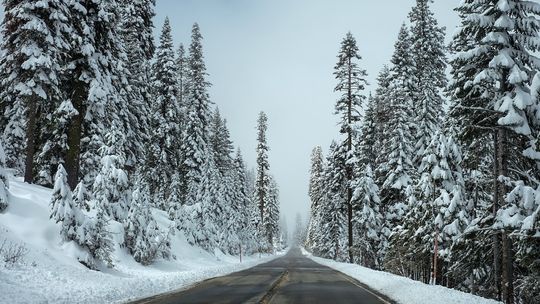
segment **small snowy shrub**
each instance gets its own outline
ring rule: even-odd
[[[6,267],[11,267],[22,262],[24,258],[28,253],[28,249],[24,245],[12,242],[5,239],[0,242],[0,262]]]

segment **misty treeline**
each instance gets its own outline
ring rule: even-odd
[[[153,23],[155,0],[82,0],[64,1],[4,0],[0,65],[0,127],[2,131],[0,154],[0,211],[9,208],[7,168],[16,175],[23,175],[25,182],[54,188],[51,203],[51,219],[60,224],[63,240],[77,243],[83,251],[80,261],[92,269],[104,264],[112,265],[111,254],[116,245],[122,246],[139,262],[146,265],[157,259],[174,257],[170,239],[179,232],[191,243],[210,251],[217,248],[229,254],[268,252],[280,245],[278,188],[269,171],[266,137],[267,121],[264,112],[259,117],[257,173],[247,170],[239,150],[235,150],[225,121],[207,93],[210,86],[203,55],[202,38],[198,24],[193,25],[190,44],[187,50],[181,45],[174,49],[170,23],[166,18],[159,39],[159,46],[154,46]],[[113,242],[112,233],[124,235],[119,245]]]
[[[309,193],[312,204],[306,247],[316,255],[341,261],[353,262],[375,269],[388,271],[428,283],[438,284],[510,303],[540,303],[540,149],[538,141],[540,134],[540,3],[533,1],[505,0],[463,0],[456,9],[462,22],[448,47],[444,43],[445,29],[439,26],[429,6],[431,0],[418,0],[409,15],[409,22],[401,27],[390,64],[379,73],[374,95],[365,96],[367,72],[359,66],[360,57],[355,40],[350,32],[342,42],[334,75],[338,82],[335,91],[342,94],[335,107],[340,119],[341,139],[332,143],[325,158],[320,147],[313,149]],[[448,66],[450,73],[449,80],[445,72]]]

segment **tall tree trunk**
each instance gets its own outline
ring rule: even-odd
[[[353,245],[353,238],[352,215],[353,214],[352,207],[352,190],[351,186],[352,178],[352,168],[350,164],[346,164],[347,186],[347,200],[348,214],[347,218],[348,222],[348,240],[349,262],[354,264]],[[352,78],[351,61],[351,57],[348,60],[349,67],[348,80],[348,117],[347,152],[349,156],[352,149],[352,109],[353,103],[352,98]]]
[[[78,114],[73,116],[69,124],[67,134],[67,140],[68,150],[66,154],[65,167],[68,177],[68,183],[72,190],[74,190],[79,181],[81,145],[82,127],[84,116],[84,102],[87,97],[87,85],[82,81],[73,81],[73,93],[71,97],[72,106],[77,110]]]
[[[494,231],[492,238],[493,246],[493,271],[494,281],[496,289],[496,299],[501,301],[501,258],[500,239],[500,235],[498,231]],[[495,158],[493,164],[494,181],[492,215],[494,219],[495,219],[499,206],[500,195],[498,178],[499,168],[499,153],[500,146],[499,143],[499,131],[496,131],[494,135],[494,150]]]
[[[502,283],[502,299],[506,304],[514,304],[513,285],[513,247],[512,242],[506,231],[503,231],[501,235],[502,241],[502,275],[501,279]],[[508,130],[500,128],[498,132],[499,134],[498,142],[499,144],[497,161],[499,168],[499,176],[508,176],[508,160],[507,156],[508,146]],[[506,184],[499,182],[499,200],[501,200],[501,206],[507,192]]]
[[[34,94],[29,98],[27,119],[26,134],[27,145],[26,146],[26,153],[25,168],[24,181],[27,183],[33,183],[34,179],[34,158],[36,147],[36,139],[37,109],[37,96]]]
[[[503,299],[504,303],[509,304],[514,304],[514,299],[513,264],[514,256],[513,249],[513,245],[512,241],[510,237],[507,233],[503,233],[502,237],[503,253],[503,267],[502,271],[503,291]]]
[[[262,191],[258,191],[259,206],[260,216],[260,222],[262,227],[264,227],[264,201],[265,193]],[[260,178],[259,180],[259,184],[262,185],[264,184],[264,173],[262,173]]]

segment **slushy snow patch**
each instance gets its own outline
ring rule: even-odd
[[[332,260],[315,257],[302,248],[302,253],[317,263],[327,266],[343,273],[353,278],[386,296],[400,304],[430,304],[434,303],[443,304],[501,304],[501,302],[484,298],[441,286],[437,285],[430,285],[404,277],[381,271],[377,271],[354,264],[337,262]]]
[[[206,279],[227,274],[249,268],[272,259],[277,256],[257,256],[244,257],[241,264],[238,257],[226,255],[220,252],[210,253],[187,243],[184,236],[178,232],[171,239],[171,252],[176,258],[169,261],[160,260],[146,267],[135,262],[125,249],[116,246],[113,256],[114,268],[105,268],[100,271],[92,271],[80,264],[76,257],[81,254],[81,250],[74,242],[62,242],[60,235],[61,226],[49,218],[49,202],[51,195],[51,189],[26,184],[18,180],[11,180],[8,194],[10,203],[8,209],[0,214],[0,244],[3,240],[24,246],[29,251],[18,264],[9,267],[0,263],[0,303],[119,303],[180,289]],[[118,231],[119,222],[109,227],[113,232],[115,240],[123,237]],[[165,216],[157,221],[163,225],[167,225]]]

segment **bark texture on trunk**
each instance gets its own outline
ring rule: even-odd
[[[28,100],[27,109],[27,115],[26,138],[27,142],[26,147],[26,155],[25,166],[24,181],[27,183],[34,183],[34,159],[36,148],[36,141],[37,109],[37,102],[38,100],[36,95],[32,95]]]
[[[73,191],[79,182],[80,166],[81,142],[83,121],[84,117],[84,104],[87,97],[87,84],[81,81],[75,81],[73,84],[73,92],[71,99],[72,104],[78,113],[72,117],[68,127],[67,140],[68,149],[66,154],[65,167],[68,177],[68,184]]]

